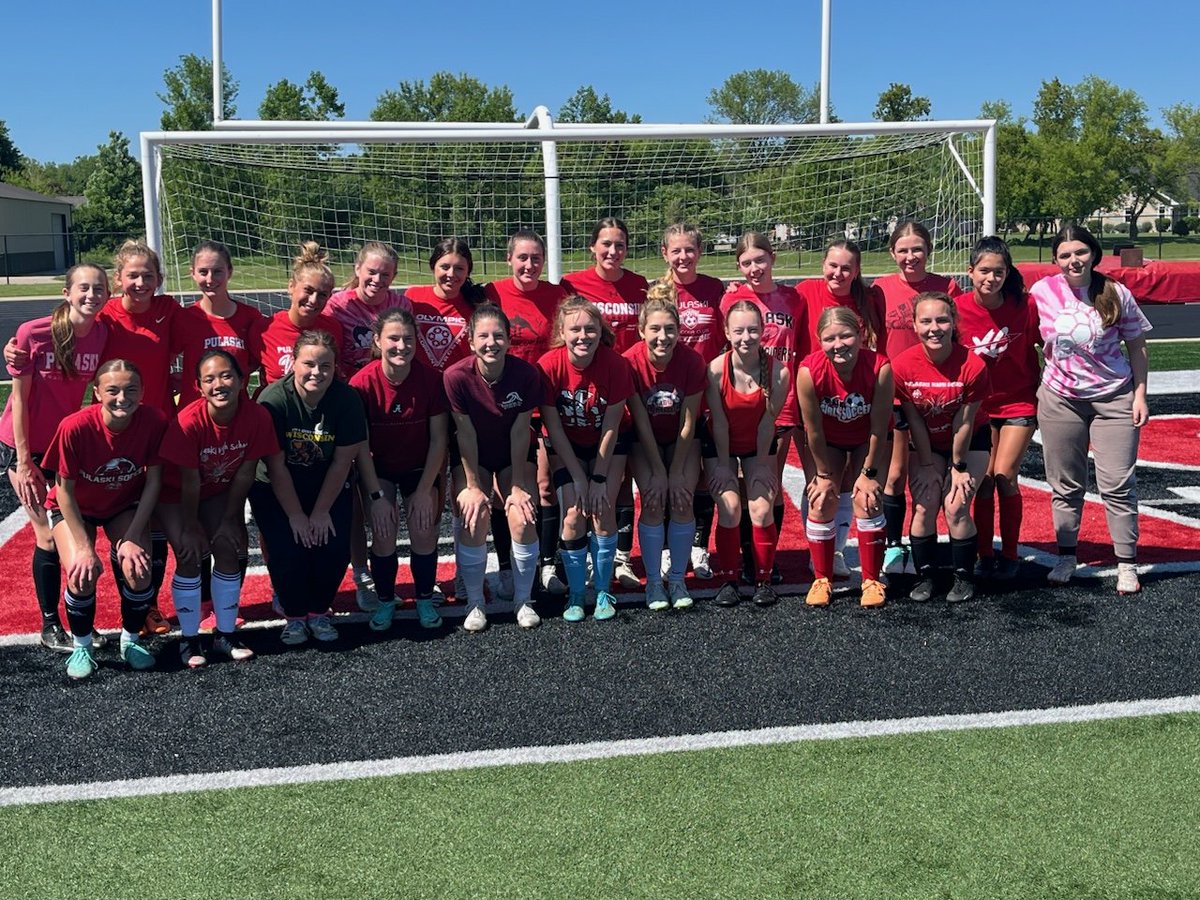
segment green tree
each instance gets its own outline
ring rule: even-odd
[[[213,73],[211,60],[192,54],[187,54],[180,57],[179,65],[164,72],[165,93],[156,94],[167,107],[161,117],[162,130],[181,131],[210,130],[214,121],[212,115],[213,100],[212,79]],[[239,88],[238,83],[231,76],[227,68],[222,66],[222,104],[223,118],[232,118],[236,113],[235,101]]]
[[[10,175],[19,171],[22,167],[23,157],[11,139],[6,122],[0,119],[0,180],[6,180]]]
[[[810,90],[795,83],[789,74],[781,70],[754,69],[739,72],[729,76],[721,86],[710,91],[707,101],[712,110],[709,121],[724,121],[736,124],[777,124],[818,122],[820,118],[820,96],[816,86]]]
[[[564,123],[579,123],[612,124],[639,123],[643,120],[639,114],[628,114],[622,110],[613,109],[609,95],[598,96],[593,87],[589,85],[580,87],[560,108],[557,115],[557,121]]]
[[[412,122],[429,121],[492,122],[518,122],[511,89],[506,86],[492,87],[465,73],[457,75],[444,71],[433,74],[428,84],[422,81],[402,81],[396,90],[385,91],[379,97],[370,118],[377,121]]]
[[[339,97],[337,89],[331,86],[320,71],[312,71],[303,85],[295,84],[284,78],[269,87],[258,109],[259,118],[265,120],[322,121],[345,117],[345,108]]]
[[[878,121],[894,122],[923,120],[929,117],[931,110],[931,103],[928,97],[914,95],[910,86],[906,84],[893,82],[880,94],[874,112],[874,118]]]
[[[86,203],[75,212],[74,224],[81,233],[78,246],[85,251],[100,246],[115,245],[128,236],[143,232],[143,199],[140,163],[129,153],[129,140],[121,132],[110,132],[108,143],[99,146],[95,167],[87,181],[84,193]]]
[[[47,196],[70,196],[83,195],[87,180],[95,168],[98,158],[95,154],[78,157],[70,163],[41,162],[25,157],[22,169],[9,178],[10,183],[19,185]]]
[[[1025,118],[1013,119],[1011,104],[1004,100],[983,102],[979,117],[996,120],[997,186],[996,192],[997,212],[997,230],[1006,232],[1020,224],[1025,224],[1031,229],[1044,228],[1047,209],[1043,203],[1041,174]]]
[[[1164,180],[1163,189],[1177,199],[1200,199],[1200,107],[1180,103],[1162,110],[1167,129],[1164,159]]]

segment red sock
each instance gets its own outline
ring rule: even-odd
[[[994,555],[993,545],[994,531],[995,503],[994,488],[978,492],[974,498],[973,517],[977,531],[978,545],[978,552],[980,557],[990,557]]]
[[[814,577],[831,579],[835,546],[836,525],[833,521],[825,522],[817,522],[809,519],[806,525],[806,531],[813,567]]]
[[[769,582],[773,566],[778,536],[777,526],[773,522],[767,526],[752,525],[752,540],[757,582]]]
[[[878,581],[882,565],[885,540],[885,529],[881,523],[879,528],[866,528],[862,527],[863,520],[858,520],[858,547],[863,581]]]
[[[1000,512],[1001,551],[1003,555],[1011,559],[1017,559],[1019,534],[1023,516],[1023,497],[1019,492],[1011,496],[1001,495],[999,500]]]
[[[739,526],[727,527],[718,525],[715,530],[715,546],[717,557],[717,567],[714,571],[714,577],[721,582],[736,581],[740,567],[741,547]]]

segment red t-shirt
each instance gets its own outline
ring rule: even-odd
[[[776,421],[778,427],[792,427],[801,424],[795,391],[795,377],[799,359],[809,351],[806,337],[803,301],[795,289],[778,283],[770,294],[756,294],[747,284],[742,284],[734,291],[724,295],[720,307],[722,315],[727,318],[729,310],[737,302],[747,299],[757,304],[763,315],[762,347],[774,358],[786,367],[791,376],[785,401]]]
[[[178,351],[172,351],[171,338],[174,317],[180,312],[181,308],[175,299],[167,295],[159,295],[152,298],[149,309],[141,313],[131,313],[124,308],[121,296],[111,297],[97,317],[108,326],[109,331],[100,364],[115,359],[123,359],[133,363],[140,371],[143,389],[142,405],[157,407],[172,417],[176,411],[170,379],[170,368]]]
[[[674,443],[680,435],[684,402],[687,397],[703,393],[706,383],[706,363],[697,352],[681,342],[677,344],[670,360],[665,369],[659,372],[651,362],[644,340],[623,354],[632,371],[634,387],[646,408],[656,441],[664,445]],[[627,407],[624,427],[632,427],[632,417]]]
[[[590,365],[580,371],[569,362],[566,346],[555,348],[541,357],[537,364],[544,374],[543,404],[555,404],[568,440],[579,447],[593,447],[599,444],[603,420],[609,406],[627,401],[634,391],[633,376],[628,363],[610,347],[600,344]]]
[[[982,307],[971,292],[958,299],[958,340],[987,364],[992,391],[981,408],[991,418],[1027,417],[1035,415],[1037,406],[1036,395],[1041,373],[1035,345],[1040,341],[1037,304],[1026,295],[1018,303],[1006,298],[994,311]]]
[[[181,468],[196,469],[200,474],[200,499],[204,500],[226,491],[243,463],[264,458],[279,452],[280,448],[270,413],[265,407],[251,401],[243,395],[233,419],[228,425],[222,425],[213,420],[208,410],[207,400],[200,398],[181,408],[176,419],[170,422],[163,437],[160,452],[163,463],[163,484],[159,502],[176,503],[180,502]]]
[[[680,341],[699,353],[706,364],[722,352],[725,344],[723,317],[721,311],[721,302],[725,292],[725,284],[719,279],[705,275],[699,275],[691,285],[676,283],[677,306],[680,317]]]
[[[549,342],[558,306],[567,294],[566,288],[549,282],[540,281],[533,291],[526,293],[520,289],[511,277],[501,281],[493,282],[484,287],[489,301],[499,306],[507,315],[511,324],[509,355],[533,364],[549,349]]]
[[[648,283],[643,276],[626,269],[617,282],[604,281],[593,268],[563,276],[562,283],[570,290],[594,303],[615,333],[614,349],[619,355],[641,340],[638,329],[640,312],[645,300]]]
[[[948,451],[952,449],[954,416],[962,406],[986,399],[989,391],[989,381],[986,366],[978,357],[960,345],[954,345],[948,359],[936,366],[927,357],[923,346],[917,345],[891,359],[897,400],[908,400],[915,406],[929,433],[931,445],[935,450]],[[976,416],[975,427],[986,423],[988,418],[981,412]]]
[[[471,356],[468,328],[468,324],[473,311],[472,305],[462,295],[452,300],[445,300],[437,296],[432,285],[410,287],[405,294],[412,304],[417,327],[417,336],[423,362],[440,373],[456,361]]]
[[[864,348],[859,350],[857,359],[848,381],[844,381],[824,352],[818,350],[810,354],[801,362],[801,366],[809,371],[821,413],[821,425],[826,443],[842,449],[850,449],[866,443],[870,437],[872,405],[879,371],[887,362],[886,357]]]
[[[373,360],[355,374],[349,382],[362,399],[368,424],[370,449],[380,476],[392,481],[399,474],[423,468],[430,444],[430,418],[447,413],[449,408],[443,386],[441,374],[414,357],[408,377],[399,385],[394,385],[385,378],[380,360]]]
[[[160,465],[159,449],[168,419],[167,414],[156,407],[143,404],[136,409],[131,422],[122,432],[112,432],[104,425],[101,404],[93,404],[69,416],[62,421],[42,461],[42,467],[66,479],[74,480],[75,498],[81,514],[98,519],[109,519],[138,502],[144,489],[147,466]],[[58,509],[57,486],[52,487],[45,502],[45,509]]]
[[[919,346],[914,327],[912,300],[917,294],[936,291],[946,293],[953,298],[963,293],[956,282],[947,276],[930,273],[918,283],[908,283],[899,272],[877,278],[871,285],[881,291],[884,297],[886,310],[885,321],[887,337],[884,345],[892,359],[910,347]]]
[[[183,308],[173,317],[170,336],[172,353],[182,353],[182,376],[179,403],[182,407],[201,397],[196,382],[196,366],[205,352],[216,349],[227,351],[237,360],[247,378],[253,370],[259,367],[262,356],[262,337],[269,321],[254,307],[235,301],[236,307],[234,314],[227,318],[210,315],[197,303]]]
[[[311,325],[306,328],[300,328],[292,323],[289,316],[289,310],[283,310],[273,315],[261,337],[262,348],[261,357],[264,385],[272,383],[291,373],[293,365],[293,352],[295,341],[303,330],[323,331],[331,335],[338,347],[343,347],[343,329],[337,321],[323,314],[319,314]]]
[[[502,374],[495,384],[488,383],[478,371],[474,357],[461,360],[448,368],[444,374],[444,387],[451,410],[457,414],[469,416],[475,429],[479,465],[494,474],[512,465],[511,441],[514,424],[520,414],[535,410],[543,401],[542,374],[535,365],[509,354]]]
[[[807,344],[810,353],[821,348],[817,325],[824,309],[841,306],[856,308],[852,296],[837,297],[830,290],[827,282],[822,278],[804,280],[796,288],[805,305],[806,325],[805,331]],[[875,335],[875,346],[868,348],[885,355],[887,351],[887,330],[884,324],[886,317],[886,303],[882,292],[872,284],[866,288],[866,303],[874,312],[875,321],[882,332]],[[860,327],[865,335],[866,322],[855,308]]]

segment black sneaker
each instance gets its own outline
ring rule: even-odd
[[[997,562],[995,556],[985,556],[979,558],[974,567],[974,577],[977,579],[986,579],[994,577],[997,566]]]
[[[998,581],[1012,581],[1018,576],[1020,568],[1020,561],[1016,559],[1011,559],[1005,556],[1001,556],[997,558],[993,573],[993,578]]]
[[[758,584],[755,592],[753,596],[753,601],[757,606],[764,607],[771,606],[777,603],[779,599],[771,584],[767,582],[763,582]]]
[[[94,649],[103,649],[108,643],[108,638],[97,631],[93,630],[92,635],[93,641],[92,645]]]
[[[73,638],[57,622],[43,626],[40,642],[43,647],[56,653],[71,654],[74,649]]]
[[[932,597],[933,591],[933,580],[931,576],[925,575],[920,577],[909,593],[909,599],[916,602],[926,602]]]
[[[770,576],[770,583],[773,585],[779,585],[783,583],[783,577],[778,565],[774,563],[772,569]]]
[[[723,607],[733,607],[738,605],[742,599],[736,582],[728,581],[719,590],[714,599],[714,604]]]
[[[181,637],[179,644],[179,653],[181,661],[184,667],[193,669],[205,666],[208,662],[206,653],[200,637]]]
[[[963,573],[956,572],[955,575],[954,583],[946,598],[948,602],[953,603],[968,601],[974,597],[975,593],[975,586],[968,576]]]

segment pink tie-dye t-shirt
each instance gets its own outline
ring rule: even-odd
[[[1035,283],[1030,291],[1038,310],[1040,331],[1044,344],[1045,366],[1041,377],[1044,386],[1067,399],[1090,400],[1111,396],[1125,387],[1132,375],[1128,360],[1121,351],[1121,342],[1139,338],[1153,328],[1126,287],[1113,282],[1120,298],[1121,316],[1114,326],[1104,328],[1099,314],[1086,299],[1086,288],[1076,291],[1067,284],[1065,276],[1055,275]]]

